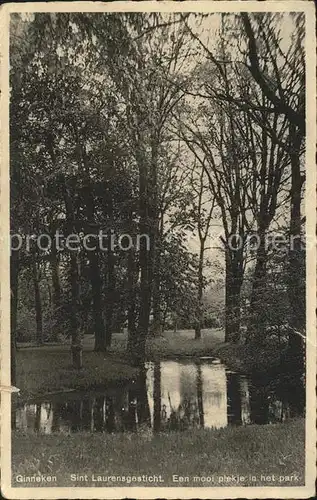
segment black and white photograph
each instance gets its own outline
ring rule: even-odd
[[[314,495],[316,451],[316,323],[316,174],[315,170],[316,102],[314,11],[312,2],[202,2],[80,2],[7,4],[2,12],[1,191],[1,229],[2,493],[8,498],[307,498]]]

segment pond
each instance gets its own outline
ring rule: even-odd
[[[68,433],[80,431],[113,433],[118,432],[164,432],[202,427],[209,428],[221,428],[229,425],[266,424],[284,421],[303,412],[300,396],[295,389],[284,382],[252,377],[248,377],[231,372],[217,359],[202,359],[198,360],[168,360],[147,363],[139,378],[119,387],[111,386],[88,392],[68,392],[47,396],[41,400],[36,400],[15,409],[15,427],[26,432],[53,433]]]

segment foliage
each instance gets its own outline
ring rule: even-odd
[[[298,247],[284,255],[268,251],[264,244],[266,236],[281,227],[289,239],[301,230],[301,202],[305,178],[303,170],[304,134],[304,17],[300,14],[291,14],[292,33],[285,32],[285,17],[281,14],[214,15],[216,39],[207,43],[202,34],[210,17],[201,14],[119,13],[38,13],[26,16],[15,14],[11,18],[10,74],[11,96],[11,229],[26,238],[30,235],[77,234],[82,242],[86,235],[95,236],[100,229],[108,234],[148,234],[151,243],[149,251],[143,245],[126,253],[117,247],[89,252],[82,247],[77,251],[49,249],[20,250],[17,268],[19,274],[19,296],[17,338],[31,338],[31,332],[21,332],[21,328],[34,329],[34,313],[37,343],[70,335],[74,347],[81,349],[83,333],[94,332],[97,351],[110,348],[112,332],[128,325],[129,335],[128,347],[131,357],[143,358],[151,320],[154,329],[178,322],[184,327],[194,326],[198,339],[201,326],[224,325],[227,341],[241,341],[240,326],[248,327],[248,337],[263,343],[269,331],[287,324],[299,331],[304,331],[304,298],[296,302],[296,294],[303,296],[303,257]],[[223,269],[220,274],[214,254],[210,265],[207,242],[214,221],[222,227],[219,244],[222,248]],[[225,290],[225,306],[207,307],[205,298],[211,275]],[[255,254],[251,256],[246,243],[251,234],[259,236],[260,244]],[[27,276],[33,282],[34,298],[28,297]],[[290,347],[296,352],[296,337],[289,334]],[[191,236],[198,244],[194,250],[187,243]],[[231,248],[238,239],[242,247]]]

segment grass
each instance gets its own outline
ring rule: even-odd
[[[79,370],[72,369],[69,348],[62,346],[60,347],[44,347],[33,349],[23,349],[17,352],[17,386],[20,390],[20,396],[21,400],[26,400],[29,398],[53,392],[75,389],[88,389],[100,386],[106,384],[116,383],[116,385],[123,383],[137,375],[138,370],[125,362],[120,358],[91,351],[87,351],[83,353],[83,368]]]
[[[186,356],[196,357],[210,355],[211,351],[224,340],[224,333],[223,329],[203,329],[201,339],[195,341],[194,334],[194,330],[183,330],[175,332],[170,330],[164,332],[161,336],[157,337],[148,336],[146,348],[146,355],[148,359],[153,359],[158,358],[162,359],[188,357]],[[126,350],[127,336],[121,333],[114,336],[113,342],[110,351],[115,354],[124,354]],[[93,337],[87,337],[85,341],[87,346],[93,346]]]
[[[162,336],[158,338],[149,338],[147,344],[147,353],[149,357],[153,358],[157,357],[161,358],[190,356],[195,357],[211,355],[211,353],[218,344],[224,340],[224,333],[222,329],[202,330],[202,338],[198,340],[195,340],[193,330],[184,330],[175,332],[171,331],[164,332]]]
[[[197,429],[189,432],[152,435],[149,431],[139,434],[93,434],[83,433],[67,435],[24,435],[18,432],[13,433],[12,449],[13,453],[12,474],[14,486],[33,486],[37,483],[16,483],[16,475],[48,474],[57,476],[57,482],[52,486],[123,486],[123,483],[92,482],[92,475],[119,476],[161,475],[164,481],[160,486],[202,486],[193,480],[194,476],[207,477],[214,476],[214,483],[208,483],[208,486],[236,486],[234,482],[219,482],[219,476],[243,475],[246,479],[240,486],[299,486],[304,484],[305,440],[304,419],[296,419],[284,424],[278,424],[263,426],[229,427],[217,430]],[[70,474],[87,474],[87,482],[71,482]],[[186,476],[190,479],[185,483],[173,483],[173,474],[180,476]],[[280,481],[280,476],[292,476],[299,477],[291,482],[286,480]],[[263,482],[263,476],[275,476],[275,482]],[[143,482],[133,484],[140,486],[150,486],[151,484]]]

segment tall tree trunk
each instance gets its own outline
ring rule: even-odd
[[[250,321],[248,334],[247,338],[248,342],[255,341],[261,343],[265,340],[266,314],[267,303],[266,284],[267,253],[265,247],[265,230],[260,229],[259,234],[259,245],[257,251],[256,263],[253,277],[252,290],[250,305]]]
[[[151,290],[149,278],[149,260],[148,251],[141,248],[140,253],[140,295],[139,314],[134,356],[136,365],[144,362],[145,356],[146,340],[149,328],[149,321],[151,297]]]
[[[11,305],[10,307],[11,311],[10,322],[10,336],[11,358],[11,385],[16,386],[16,340],[17,320],[18,298],[18,292],[19,270],[19,253],[16,251],[12,251],[10,262],[10,282],[11,294],[10,301]]]
[[[161,299],[161,293],[160,286],[161,288],[160,277],[161,269],[160,271],[161,260],[160,249],[158,243],[156,246],[156,250],[154,266],[153,287],[153,300],[152,304],[153,310],[153,323],[151,332],[153,336],[160,336],[162,333],[162,322]]]
[[[162,333],[164,333],[166,325],[166,321],[168,309],[168,307],[165,303],[164,309],[162,315]]]
[[[156,263],[155,261],[158,254],[157,245],[159,234],[159,228],[157,202],[158,198],[157,187],[157,163],[159,138],[155,131],[152,131],[151,144],[151,159],[148,164],[143,157],[139,163],[139,190],[140,202],[139,206],[140,214],[140,230],[141,234],[147,234],[150,242],[150,248],[147,248],[147,242],[143,237],[140,246],[140,269],[141,273],[140,286],[140,309],[138,327],[138,342],[137,357],[144,360],[145,356],[146,339],[149,331],[149,323],[153,290],[153,281]]]
[[[158,209],[158,197],[157,174],[158,146],[159,138],[155,131],[152,131],[151,144],[151,159],[149,176],[148,181],[148,188],[149,200],[148,205],[149,223],[149,227],[152,236],[151,241],[151,247],[149,253],[149,278],[150,292],[153,299],[153,318],[152,333],[155,335],[160,335],[162,330],[161,307],[160,280],[160,265],[161,261],[160,250],[160,233]]]
[[[95,341],[94,351],[105,351],[107,346],[105,328],[103,317],[102,296],[102,280],[100,270],[100,264],[98,243],[96,237],[90,237],[89,245],[90,249],[89,254],[90,280],[92,295],[92,299],[93,311],[92,309],[93,318]],[[85,176],[85,192],[86,215],[88,226],[94,234],[96,230],[95,215],[95,205],[93,187],[91,182],[88,157],[84,146],[78,143],[78,151],[81,151],[81,155],[83,163]],[[79,155],[78,160],[78,164],[81,165],[81,159]]]
[[[200,243],[199,265],[198,268],[198,288],[197,299],[198,305],[197,318],[195,328],[195,339],[201,339],[201,327],[203,319],[203,306],[202,302],[203,288],[203,268],[204,256],[205,244],[205,240],[201,240]]]
[[[76,251],[71,250],[69,254],[69,281],[71,289],[71,305],[69,313],[69,318],[71,333],[71,352],[72,364],[75,369],[79,369],[82,368],[82,350],[81,327],[81,321],[80,317],[81,313],[80,302],[80,293],[79,282],[80,278],[78,256]],[[75,229],[74,218],[74,210],[71,196],[65,181],[64,182],[64,193],[66,212],[66,231],[67,235],[72,234]]]
[[[107,290],[106,313],[106,346],[110,347],[112,339],[113,327],[114,298],[115,286],[115,276],[114,253],[111,244],[110,233],[108,239],[107,264]],[[111,203],[111,215],[112,213],[112,201]]]
[[[291,164],[291,177],[292,181],[291,192],[291,210],[290,233],[289,268],[288,291],[291,309],[289,340],[289,353],[300,370],[303,368],[303,363],[304,353],[302,336],[305,330],[305,306],[306,302],[305,293],[305,254],[301,247],[301,192],[302,182],[300,170],[300,157],[299,153],[302,141],[302,137],[293,126],[290,127],[291,147],[292,149],[290,154]]]
[[[43,327],[42,306],[41,295],[40,291],[39,282],[39,277],[38,264],[36,260],[36,254],[34,253],[32,257],[32,275],[34,291],[34,298],[36,318],[36,338],[37,344],[41,345],[43,342]]]
[[[173,321],[174,323],[174,333],[176,333],[178,328],[178,318],[177,313],[174,313]]]
[[[137,327],[136,322],[137,317],[136,310],[136,287],[137,283],[136,260],[135,262],[136,257],[134,248],[133,247],[129,250],[128,257],[128,281],[129,297],[127,318],[128,320],[128,335],[127,350],[132,360],[134,355],[136,344]]]
[[[52,245],[50,258],[50,262],[52,281],[52,288],[53,292],[52,295],[53,303],[54,325],[54,332],[53,336],[54,340],[57,340],[59,331],[59,327],[61,316],[61,286],[60,277],[59,258],[57,252],[55,239],[53,234],[52,241]]]
[[[78,316],[81,312],[79,307],[80,303],[79,283],[79,279],[77,255],[74,251],[70,251],[69,280],[71,287],[71,306],[69,314],[69,318],[71,330],[71,354],[73,367],[79,370],[82,366],[82,348],[81,333],[80,329],[81,325]],[[72,234],[75,229],[74,218],[74,209],[72,200],[72,196],[69,192],[65,177],[62,176],[64,203],[65,201],[66,221],[66,235]],[[57,162],[54,149],[54,141],[53,137],[50,133],[46,139],[48,150],[54,166],[56,166]]]
[[[162,319],[160,304],[160,285],[156,279],[155,280],[153,286],[153,322],[151,330],[151,334],[156,337],[159,337],[162,333],[163,330]]]
[[[78,266],[79,266],[77,254],[72,250],[70,253],[70,260],[69,275],[71,287],[71,307],[70,316],[71,338],[71,346],[72,364],[74,368],[78,369],[82,368],[82,344],[81,340],[80,301],[79,279],[80,279]]]
[[[229,251],[226,251],[226,267],[225,290],[225,342],[238,343],[240,339],[240,295],[242,282],[242,278],[239,266],[229,255]]]
[[[94,250],[89,252],[90,272],[90,279],[92,294],[93,314],[93,318],[95,341],[94,350],[97,351],[101,351],[101,352],[106,350],[106,344],[105,329],[102,312],[102,281],[100,271],[100,266],[98,250]]]
[[[61,287],[60,278],[59,259],[57,253],[55,238],[53,238],[53,242],[51,252],[50,264],[52,277],[53,299],[54,309],[57,313],[61,305]]]
[[[134,357],[134,363],[138,365],[143,363],[145,358],[146,339],[148,334],[151,299],[151,274],[150,270],[151,264],[150,251],[153,252],[152,243],[153,245],[153,238],[151,238],[151,234],[149,216],[149,200],[148,171],[145,159],[140,154],[138,159],[139,171],[139,208],[140,222],[139,224],[140,234],[145,234],[149,236],[151,248],[149,252],[146,244],[145,237],[140,240],[139,260],[140,266],[140,297],[138,321],[137,333],[136,337]]]

